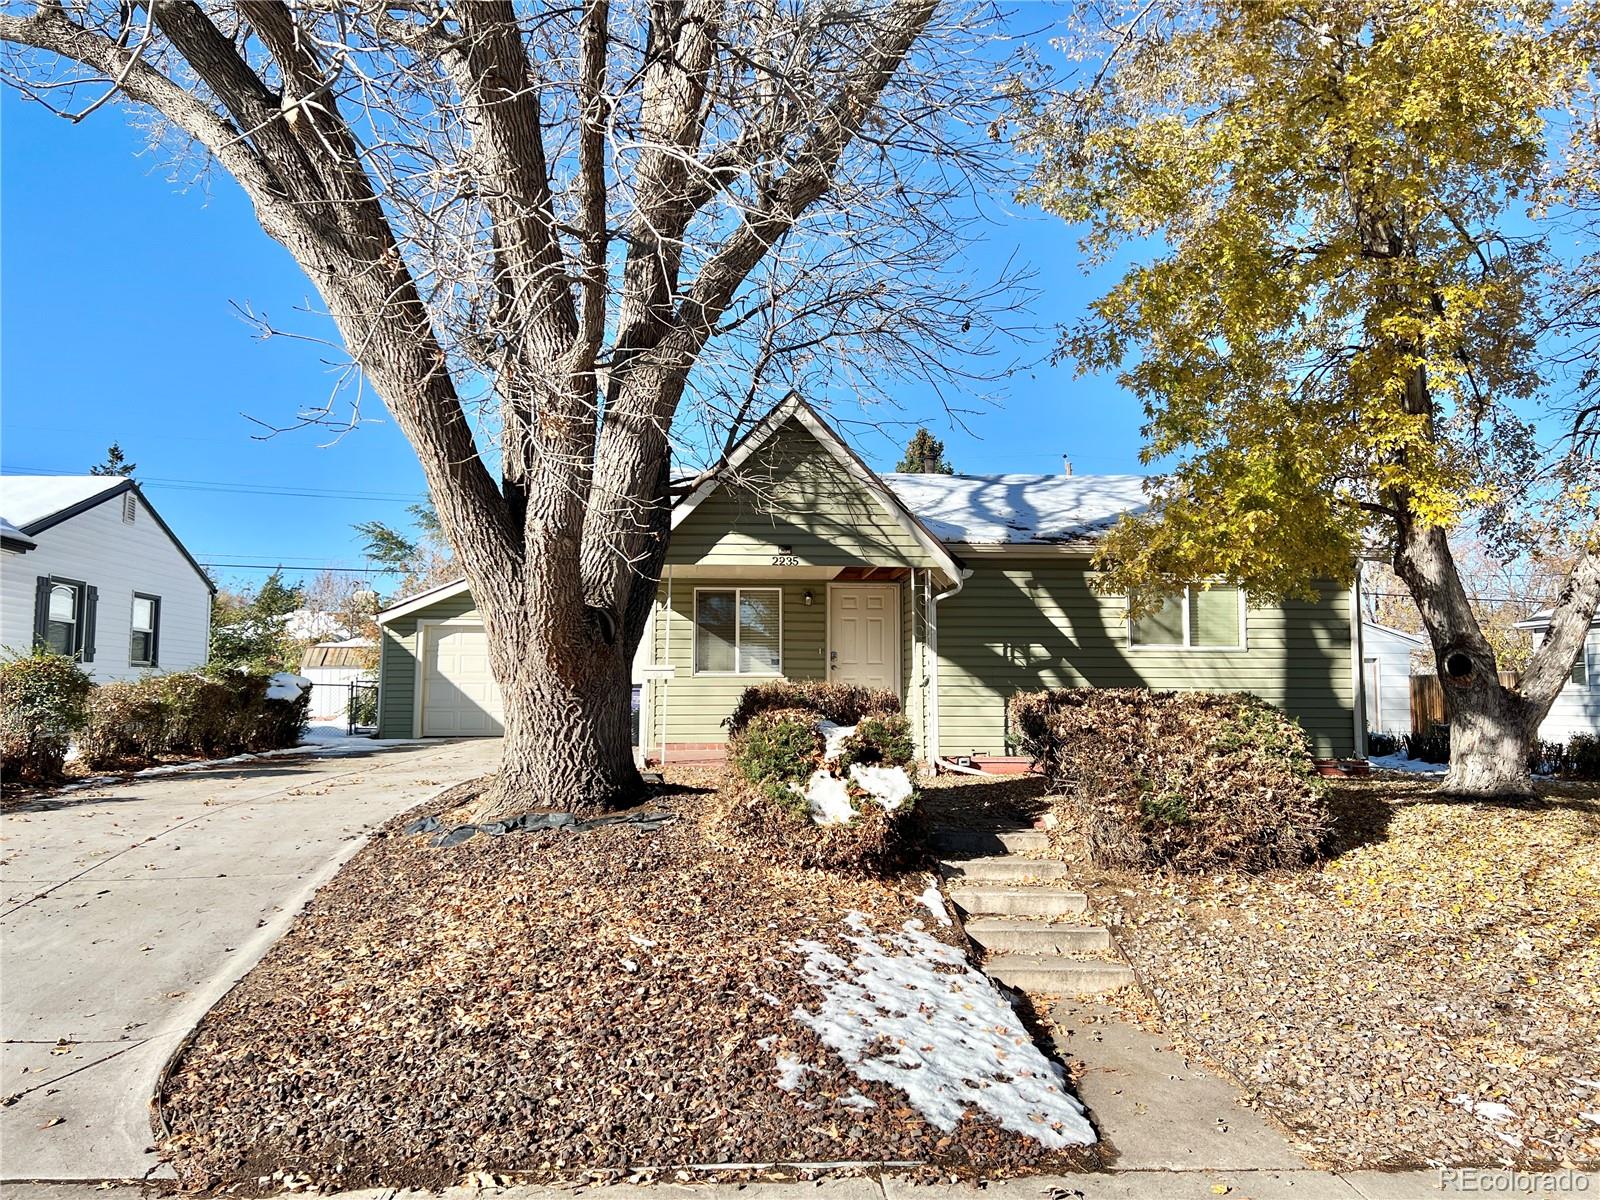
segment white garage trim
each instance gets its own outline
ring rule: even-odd
[[[420,739],[424,737],[424,718],[427,707],[427,669],[430,636],[441,630],[483,628],[481,616],[474,611],[448,618],[419,619],[417,623],[415,652],[413,656],[414,688],[413,737]]]

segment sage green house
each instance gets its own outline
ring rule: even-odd
[[[791,396],[743,440],[720,472],[679,504],[652,621],[634,670],[641,701],[639,741],[647,757],[669,760],[717,752],[726,737],[721,723],[746,685],[776,677],[857,682],[898,692],[924,759],[998,766],[1012,757],[1005,707],[1014,692],[1044,687],[1133,686],[1254,692],[1299,720],[1324,758],[1362,755],[1357,600],[1352,588],[1328,586],[1316,601],[1256,607],[1234,587],[1191,587],[1150,616],[1130,623],[1125,598],[1098,592],[1090,562],[1098,536],[1122,514],[1145,505],[1141,476],[877,474],[807,405]],[[498,732],[498,702],[470,595],[457,583],[381,613],[380,736],[397,737]]]

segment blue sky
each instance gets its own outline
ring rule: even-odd
[[[423,495],[422,477],[403,435],[384,418],[331,442],[328,430],[302,429],[263,439],[252,419],[288,426],[300,409],[322,404],[334,383],[328,348],[280,337],[261,342],[233,306],[244,306],[298,329],[316,329],[316,322],[294,311],[317,303],[288,253],[261,233],[241,192],[220,172],[191,187],[142,154],[142,137],[112,105],[74,126],[6,92],[0,98],[0,463],[6,471],[84,472],[116,440],[134,462],[151,501],[204,563],[281,563],[290,577],[324,566],[364,566],[352,523],[373,518],[404,524],[404,504]],[[958,472],[1058,472],[1065,452],[1080,472],[1137,471],[1139,406],[1108,379],[1075,380],[1071,368],[1040,362],[962,432],[917,392],[900,397],[905,419],[930,421]],[[1036,269],[1044,291],[1033,307],[1040,338],[1021,355],[1043,360],[1052,340],[1046,328],[1079,315],[1097,288],[1084,278],[1071,231],[1050,215],[1017,209],[998,197],[1002,220],[973,251],[979,266],[997,266],[1013,254]],[[856,448],[877,468],[892,469],[899,448],[884,437],[867,437]],[[219,565],[212,572],[221,581],[258,581],[266,572]],[[303,496],[249,491],[262,487],[297,490]]]

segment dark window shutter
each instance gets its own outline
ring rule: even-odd
[[[85,590],[84,610],[81,625],[80,660],[86,663],[94,661],[98,589],[89,585]]]
[[[161,622],[161,601],[159,597],[151,598],[152,608],[150,642],[150,668],[156,668],[159,664],[159,646]]]
[[[34,642],[36,646],[42,646],[46,644],[48,629],[48,616],[51,587],[50,576],[37,577],[34,630]]]

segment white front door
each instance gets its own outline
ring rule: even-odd
[[[863,584],[836,584],[828,589],[829,680],[899,693],[899,589],[897,585]]]
[[[490,668],[486,638],[483,626],[440,624],[423,627],[422,688],[419,729],[421,736],[499,736],[503,731],[503,711],[501,694]]]

